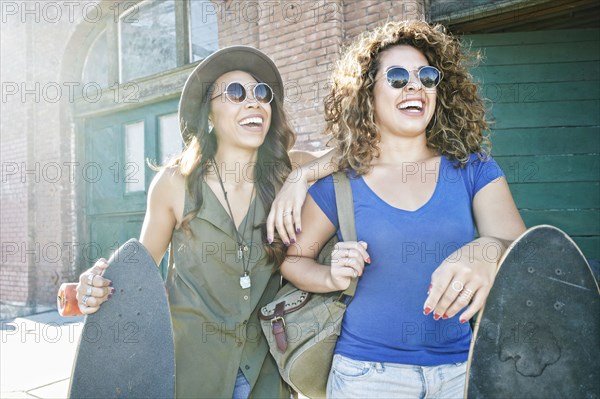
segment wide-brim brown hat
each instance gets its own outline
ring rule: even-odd
[[[284,89],[280,73],[273,61],[265,54],[254,47],[238,45],[222,48],[204,59],[192,72],[185,83],[181,96],[179,106],[179,115],[180,129],[184,142],[188,142],[191,137],[190,133],[198,131],[201,103],[207,100],[207,93],[218,77],[230,71],[239,70],[247,72],[263,83],[267,83],[273,90],[275,96],[282,100]]]

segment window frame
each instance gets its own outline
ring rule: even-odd
[[[158,2],[154,0],[143,0],[138,2],[133,6],[126,9],[116,17],[113,31],[116,36],[112,41],[116,43],[116,48],[109,50],[114,53],[116,50],[116,60],[117,80],[118,84],[124,84],[142,79],[147,79],[161,74],[168,70],[177,68],[189,63],[190,58],[189,54],[185,55],[185,45],[189,46],[189,28],[187,27],[191,20],[189,13],[189,0],[182,1],[178,0],[173,0],[175,19],[175,66],[176,67],[128,80],[123,80],[122,61],[121,36],[121,21],[129,15],[144,7],[150,7]]]
[[[125,17],[141,7],[149,5],[157,0],[136,0],[125,3],[132,5],[122,11],[118,16],[108,19],[93,42],[94,44],[105,33],[105,39],[107,42],[107,80],[109,88],[117,85],[121,85],[140,80],[147,80],[165,73],[171,69],[158,72],[153,74],[132,79],[126,81],[122,79],[122,74],[121,70],[122,62],[120,42],[120,21]],[[176,59],[176,65],[174,69],[182,67],[192,63],[191,28],[192,18],[191,14],[190,0],[174,0],[175,12]],[[83,63],[85,67],[89,54],[89,49],[85,56]],[[84,69],[82,69],[80,79],[83,79]]]

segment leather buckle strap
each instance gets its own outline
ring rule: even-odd
[[[285,329],[285,325],[284,312],[285,301],[283,301],[278,303],[275,307],[274,316],[271,320],[272,329],[275,339],[278,350],[283,353],[287,350],[288,343]]]

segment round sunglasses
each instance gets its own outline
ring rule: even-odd
[[[231,82],[226,85],[225,91],[211,98],[211,101],[225,94],[226,98],[232,103],[237,104],[244,102],[247,97],[247,92],[245,87],[240,82]],[[273,92],[270,86],[265,83],[257,83],[252,89],[254,99],[259,103],[268,104],[273,100]]]
[[[385,74],[388,84],[393,88],[400,89],[406,86],[410,80],[410,73],[416,71],[417,71],[417,76],[424,87],[431,89],[436,87],[439,83],[441,79],[441,72],[436,68],[432,66],[424,66],[418,69],[410,71],[404,67],[392,66],[386,70]]]

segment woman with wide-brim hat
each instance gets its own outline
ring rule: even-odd
[[[185,144],[182,154],[161,169],[150,185],[147,211],[139,240],[159,263],[171,242],[173,261],[166,283],[173,322],[176,357],[176,397],[289,397],[290,393],[280,377],[257,318],[256,309],[271,301],[279,287],[280,279],[277,269],[290,242],[265,234],[267,213],[278,190],[292,169],[288,153],[296,139],[283,110],[283,83],[279,72],[272,60],[257,49],[246,46],[233,46],[219,50],[202,61],[191,74],[183,89],[179,110],[180,127]],[[93,288],[81,312],[88,314],[95,312],[110,294],[108,279],[92,278]],[[100,275],[107,266],[106,260],[100,259],[92,268],[82,274],[77,290],[79,301],[89,292],[88,275]]]

